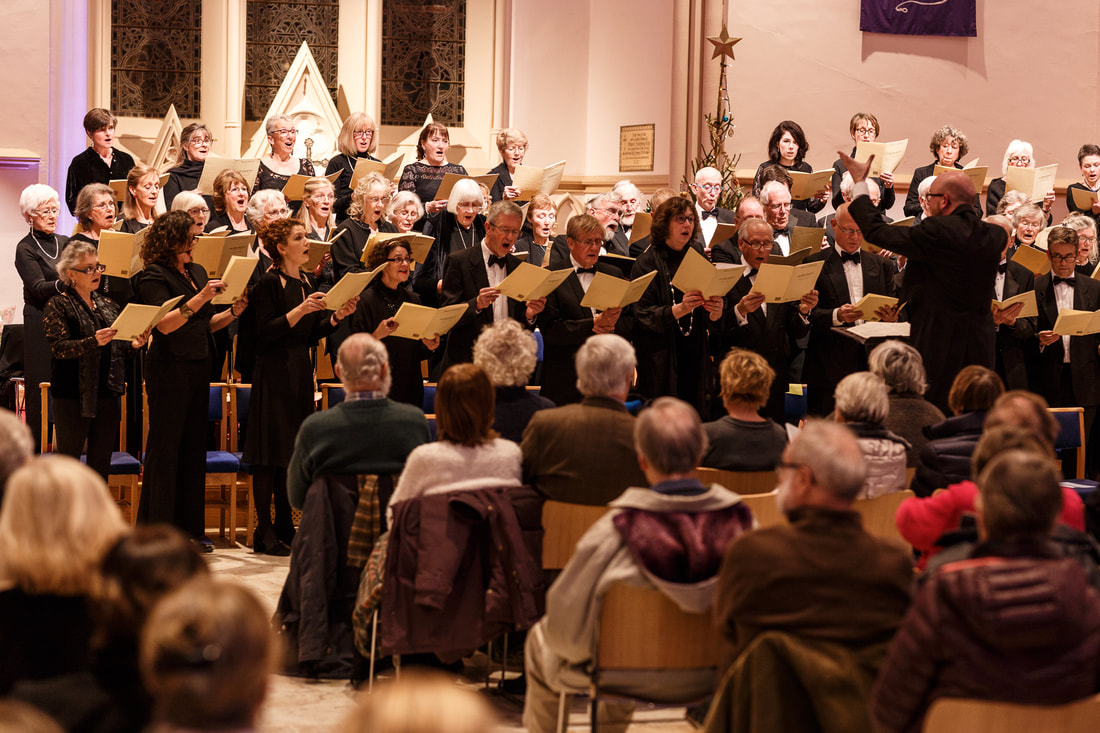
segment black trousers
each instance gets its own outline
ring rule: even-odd
[[[175,361],[146,360],[145,367],[149,414],[149,427],[142,492],[138,510],[138,520],[144,523],[168,522],[199,539],[205,534],[204,508],[206,444],[209,390],[210,359]]]
[[[24,313],[24,379],[26,424],[31,431],[38,451],[41,451],[41,423],[42,407],[40,383],[51,380],[51,363],[50,348],[45,336],[42,311],[30,306],[25,306]]]
[[[118,397],[97,399],[95,418],[81,417],[80,399],[53,398],[53,408],[56,440],[55,451],[79,459],[87,441],[86,464],[107,480],[109,473],[111,456],[119,441],[120,406]]]
[[[286,468],[271,466],[255,466],[253,473],[253,498],[257,515],[257,526],[254,537],[254,546],[258,548],[273,548],[278,540],[289,545],[294,537],[294,530],[286,483]],[[273,527],[271,520],[271,507],[273,498],[275,509],[275,521]]]

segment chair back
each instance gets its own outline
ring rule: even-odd
[[[899,506],[905,499],[915,496],[913,490],[907,490],[889,493],[870,499],[857,500],[853,504],[853,509],[860,513],[864,530],[875,537],[895,541],[904,545],[909,544],[898,530],[895,518]]]
[[[773,490],[767,493],[747,494],[741,494],[742,503],[751,510],[757,523],[757,528],[763,528],[783,523],[787,520],[777,505],[777,491]]]
[[[224,451],[228,448],[229,416],[228,404],[229,384],[222,382],[210,384],[208,394],[208,422],[216,426],[215,450]]]
[[[1100,694],[1064,705],[1048,706],[1026,705],[970,699],[942,698],[933,703],[924,721],[923,733],[1001,733],[1005,731],[1056,731],[1060,733],[1094,733],[1100,726]]]
[[[1082,478],[1085,474],[1086,449],[1083,441],[1084,431],[1084,407],[1079,407],[1047,408],[1059,425],[1059,432],[1055,442],[1055,450],[1061,455],[1065,452],[1070,452],[1074,454],[1076,466],[1075,476],[1066,478]]]
[[[230,386],[230,393],[229,408],[230,412],[229,421],[230,426],[229,433],[229,452],[237,452],[241,450],[239,447],[247,426],[252,386],[249,384],[235,383]]]
[[[544,532],[542,550],[542,568],[550,570],[561,570],[574,553],[578,541],[585,532],[608,511],[608,507],[576,504],[547,500],[542,506],[542,525]]]
[[[334,383],[324,383],[320,385],[322,397],[322,410],[326,410],[343,402],[346,398],[346,392],[342,386]]]
[[[679,670],[717,668],[723,643],[709,613],[693,614],[684,611],[660,591],[650,587],[637,587],[619,583],[609,589],[603,600],[598,631],[597,655],[594,662],[597,674],[601,670]]]
[[[757,494],[771,491],[776,488],[777,478],[774,470],[758,471],[731,471],[702,467],[697,467],[695,471],[697,477],[704,484],[716,483],[739,494]]]
[[[425,414],[434,414],[435,412],[434,405],[437,386],[437,383],[428,383],[424,385],[422,409]]]

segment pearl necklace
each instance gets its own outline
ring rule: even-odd
[[[35,230],[32,228],[30,233],[31,233],[32,238],[42,253],[45,258],[56,261],[60,253],[60,246],[55,233],[52,237],[55,246],[55,251],[52,256],[47,253],[35,234]]]

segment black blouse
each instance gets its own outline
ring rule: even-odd
[[[468,175],[467,171],[462,165],[446,163],[440,166],[433,166],[422,161],[416,161],[405,166],[399,182],[399,190],[415,192],[422,202],[426,204],[431,201],[435,200],[435,195],[438,190],[444,176],[448,173],[453,173],[459,175]]]
[[[325,177],[337,172],[341,173],[334,183],[335,200],[334,213],[338,224],[348,217],[347,211],[350,205],[353,191],[350,186],[357,160],[361,158],[372,161],[382,162],[368,153],[361,153],[353,158],[341,153],[331,157],[325,171]]]
[[[372,232],[367,224],[359,220],[348,218],[336,228],[336,232],[345,232],[332,243],[331,253],[334,279],[337,281],[349,272],[359,272],[366,271],[366,267],[361,260],[362,254]],[[396,226],[382,218],[378,222],[378,232],[395,233],[399,231]]]
[[[147,359],[156,361],[173,360],[198,360],[208,358],[213,352],[212,334],[210,330],[210,320],[216,313],[211,301],[207,301],[184,325],[167,335],[154,329],[148,352]],[[138,300],[145,304],[160,305],[171,298],[182,295],[181,304],[193,297],[206,285],[208,278],[205,270],[195,262],[185,264],[189,278],[177,270],[156,263],[145,266],[138,282]]]
[[[133,297],[133,288],[130,278],[115,276],[104,275],[101,279],[97,292],[111,299],[120,306],[125,306]],[[69,242],[83,241],[92,244],[98,250],[99,241],[92,238],[82,231],[70,238]]]
[[[111,166],[107,166],[91,146],[87,149],[73,158],[67,172],[65,196],[65,202],[71,214],[75,214],[76,199],[81,189],[91,183],[107,184],[112,180],[126,179],[135,162],[129,154],[119,150],[113,150]]]
[[[64,286],[59,280],[56,265],[69,238],[55,234],[45,234],[34,229],[17,244],[15,262],[16,268],[23,282],[25,309],[41,312],[50,298],[64,290]]]
[[[170,211],[174,198],[182,191],[192,191],[197,188],[204,169],[204,161],[197,161],[188,159],[184,163],[169,170],[169,177],[163,188],[162,192],[166,207]],[[208,206],[213,210],[212,197],[204,196]]]

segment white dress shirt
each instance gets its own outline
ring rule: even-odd
[[[1069,310],[1073,308],[1074,294],[1074,288],[1066,283],[1056,283],[1053,288],[1058,311]],[[1068,335],[1061,336],[1064,353],[1063,362],[1070,363],[1070,340],[1072,338]],[[1071,279],[1075,279],[1075,275],[1071,275]]]
[[[495,288],[499,286],[507,276],[506,267],[488,267],[489,257],[493,254],[483,241],[481,245],[483,263],[486,268],[489,283],[489,287]],[[508,297],[502,294],[492,303],[493,315],[493,322],[501,321],[508,317]]]
[[[704,219],[702,215],[703,211],[697,202],[695,208],[700,221],[700,230],[702,234],[705,246],[709,247],[717,227],[718,223],[717,216],[709,216]]]

